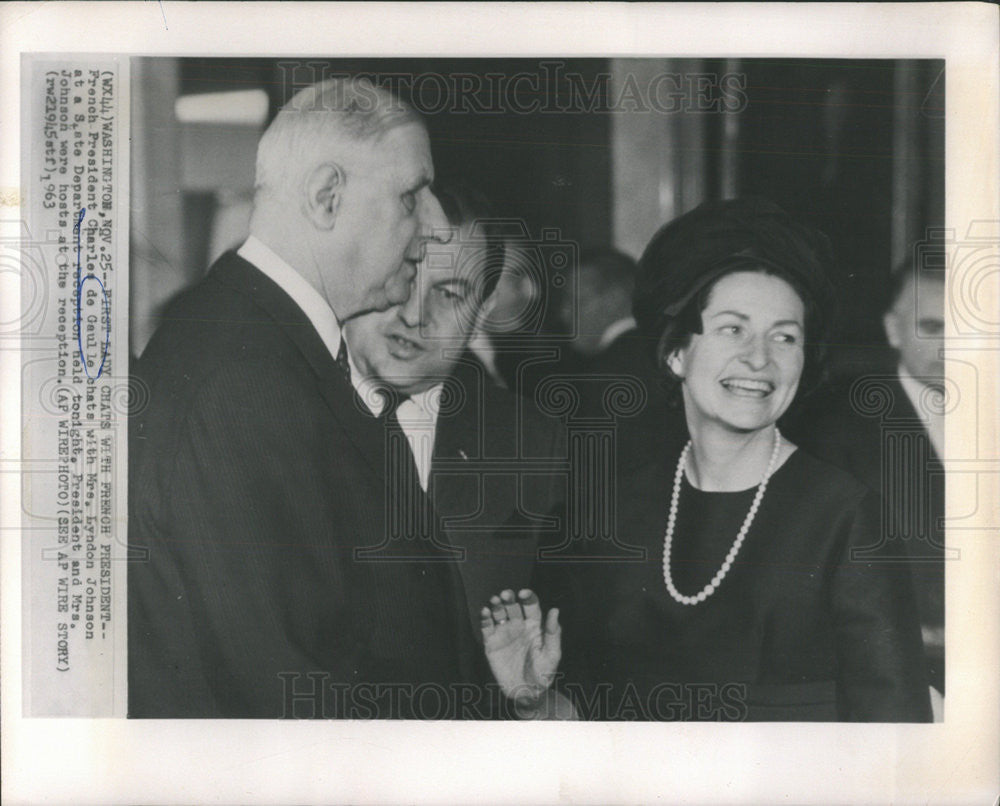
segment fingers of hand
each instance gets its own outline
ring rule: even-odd
[[[489,635],[495,630],[495,624],[489,607],[483,607],[480,612],[481,628],[484,634]]]
[[[524,589],[519,592],[519,597],[524,613],[525,620],[541,623],[542,617],[541,605],[537,596],[530,590]]]
[[[508,622],[521,622],[525,617],[520,603],[512,590],[508,589],[490,598],[489,609],[490,615],[495,624],[499,626]]]
[[[552,608],[547,615],[545,626],[544,652],[553,666],[553,673],[561,658],[561,627],[558,621],[559,612],[557,608]]]
[[[504,605],[499,596],[493,595],[490,600],[490,614],[493,621],[496,625],[506,623],[509,619]]]
[[[524,616],[522,609],[521,603],[517,601],[513,591],[508,589],[503,591],[499,596],[506,612],[506,618],[512,621],[519,620],[523,620]]]

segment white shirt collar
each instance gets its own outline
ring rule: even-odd
[[[597,349],[599,352],[604,350],[612,344],[619,336],[636,328],[638,324],[632,315],[618,320],[607,327],[601,336],[598,342]]]
[[[406,418],[417,421],[436,422],[442,384],[437,384],[420,392],[415,393],[402,402],[397,410],[397,416],[404,427]],[[358,369],[354,362],[348,346],[348,358],[350,366],[352,382],[360,397],[374,417],[380,417],[386,403],[384,397],[375,391],[384,384],[376,378],[365,377]]]
[[[943,459],[944,437],[944,415],[940,408],[943,403],[943,399],[939,405],[935,398],[935,393],[928,389],[927,386],[912,376],[901,363],[897,369],[900,384],[925,428],[939,459]]]
[[[339,351],[341,339],[341,329],[334,313],[329,304],[310,283],[303,278],[297,271],[260,240],[251,234],[238,251],[239,256],[251,263],[287,293],[303,312],[315,329],[332,357],[336,359]]]
[[[437,417],[441,399],[442,384],[437,384],[427,389],[414,394],[401,402],[396,411],[396,416],[409,445],[411,453],[418,472],[419,482],[423,490],[427,493],[433,460],[433,452],[436,433]],[[366,405],[374,416],[379,417],[382,413],[386,401],[381,395],[374,392],[374,388],[380,385],[377,379],[362,378],[351,361],[352,377],[360,398]]]
[[[287,293],[303,312],[316,330],[334,361],[339,353],[342,336],[341,328],[332,309],[324,298],[292,267],[265,244],[251,235],[238,251],[239,256],[255,266]],[[431,467],[438,406],[440,400],[441,383],[411,396],[399,405],[397,416],[410,445],[418,471],[420,484],[426,492]],[[352,384],[361,399],[375,416],[379,416],[384,406],[384,400],[381,395],[371,393],[373,381],[366,379],[357,368],[348,349]]]
[[[437,384],[423,391],[414,394],[409,397],[409,402],[413,403],[416,408],[411,410],[415,417],[419,417],[429,419],[436,421],[440,404],[442,388],[443,384]]]

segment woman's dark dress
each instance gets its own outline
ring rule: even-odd
[[[929,696],[921,660],[921,640],[907,569],[877,561],[881,513],[878,499],[852,477],[798,450],[775,472],[739,555],[717,591],[700,605],[688,606],[673,601],[665,588],[662,571],[663,545],[676,457],[669,464],[648,465],[619,482],[618,541],[645,549],[645,560],[611,563],[554,561],[543,564],[538,587],[560,611],[563,628],[562,686],[584,719],[788,720],[795,721],[929,721]],[[692,596],[718,571],[751,505],[756,489],[732,493],[699,492],[684,480],[674,538],[673,579],[681,593]],[[580,557],[592,547],[576,543],[570,549]],[[868,549],[852,559],[852,549]]]

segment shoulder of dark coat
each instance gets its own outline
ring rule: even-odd
[[[296,355],[298,351],[290,337],[289,329],[313,327],[298,308],[271,280],[234,253],[228,253],[216,262],[204,278],[181,294],[166,307],[156,331],[142,355],[133,365],[135,372],[152,380],[176,374],[193,378],[211,375],[226,363],[235,361],[260,362],[278,370],[284,365],[294,372],[300,363]],[[274,306],[262,307],[260,299],[273,301]]]

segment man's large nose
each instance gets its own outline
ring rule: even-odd
[[[421,209],[421,235],[426,239],[432,239],[440,243],[448,243],[453,235],[451,226],[436,195],[428,189],[425,195]]]
[[[410,328],[418,328],[421,323],[421,318],[423,306],[422,297],[419,280],[421,275],[419,273],[411,280],[409,296],[406,301],[401,304],[398,309],[398,315],[401,321]]]

